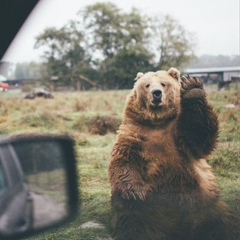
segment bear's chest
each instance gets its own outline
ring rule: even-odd
[[[172,131],[166,130],[153,130],[146,132],[142,132],[142,137],[143,141],[142,142],[142,154],[143,158],[147,161],[164,161],[171,157],[172,156],[178,156],[178,152],[174,137],[174,135]]]
[[[149,177],[158,175],[165,176],[165,174],[170,177],[177,172],[179,174],[183,174],[183,170],[182,164],[184,164],[183,157],[179,151],[177,147],[176,142],[173,131],[165,130],[154,130],[147,133],[142,132],[142,140],[143,138],[141,149],[142,149],[141,154],[141,158],[145,161],[147,174]]]

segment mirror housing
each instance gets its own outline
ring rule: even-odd
[[[78,183],[75,153],[75,142],[69,135],[50,135],[24,134],[15,136],[0,138],[0,239],[18,239],[22,237],[27,237],[41,232],[48,229],[59,227],[73,220],[79,212],[80,200],[78,189]]]

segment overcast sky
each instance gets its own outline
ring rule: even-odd
[[[108,0],[124,11],[130,10],[133,6],[145,14],[151,15],[164,14],[169,14],[180,22],[188,31],[192,32],[196,35],[197,43],[196,51],[197,55],[207,54],[214,55],[240,55],[240,0],[153,0]],[[15,62],[20,62],[36,60],[40,60],[41,51],[33,48],[35,41],[35,37],[47,27],[55,26],[60,27],[67,23],[71,19],[75,19],[78,11],[87,5],[105,1],[89,0],[85,1],[81,0],[41,0],[38,6],[31,15],[24,27],[19,33],[17,38],[13,43],[11,48],[4,57],[4,60]]]

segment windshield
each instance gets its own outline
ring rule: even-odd
[[[1,61],[0,68],[0,134],[31,133],[69,133],[76,141],[76,150],[79,161],[78,168],[80,179],[79,187],[82,197],[82,214],[71,226],[60,231],[46,233],[47,238],[56,239],[62,238],[85,239],[110,239],[112,228],[122,222],[112,218],[112,204],[121,194],[121,190],[117,191],[119,182],[124,181],[124,190],[135,189],[131,185],[125,186],[125,182],[132,178],[138,189],[142,185],[150,187],[143,190],[165,194],[171,192],[171,200],[163,202],[176,221],[176,217],[172,211],[181,213],[179,219],[188,211],[188,205],[175,205],[174,196],[179,196],[181,189],[192,194],[205,183],[208,187],[217,178],[214,194],[222,189],[222,198],[239,217],[240,212],[239,205],[240,164],[239,160],[240,82],[239,33],[239,0],[201,1],[194,2],[189,0],[177,1],[141,1],[137,0],[119,1],[112,0],[108,1],[42,0],[34,10]],[[123,218],[137,206],[143,211],[148,208],[150,215],[156,213],[157,209],[141,205],[146,196],[141,192],[138,196],[135,191],[124,194],[123,201],[116,207]],[[130,157],[125,165],[136,164],[140,170],[121,169],[118,164],[114,173],[109,173],[113,154]],[[183,116],[182,111],[189,107],[182,104],[184,97],[189,100],[194,96],[199,98],[184,116],[191,116],[182,119],[179,125],[170,125]],[[131,195],[139,204],[133,204],[126,210],[121,208],[128,199],[132,200]],[[171,119],[172,123],[161,128],[162,139],[158,139],[160,133],[156,129],[167,119]],[[185,152],[186,147],[194,143],[201,148],[201,154],[195,148]],[[128,105],[131,98],[143,104],[135,108]],[[0,163],[0,193],[5,183]],[[159,121],[160,111],[171,108],[164,119]],[[185,134],[174,135],[180,129],[188,129],[191,136]],[[195,107],[201,101],[206,105],[197,112]],[[124,171],[127,175],[117,180],[113,177],[118,176]],[[127,132],[132,133],[119,142],[117,141]],[[189,223],[185,222],[179,228],[186,230]],[[178,163],[170,165],[164,163],[174,159]],[[193,88],[202,89],[200,92],[189,93]],[[133,220],[141,226],[145,224],[137,218]],[[173,179],[166,176],[168,172],[175,173]],[[211,118],[206,117],[206,112],[212,112]],[[193,77],[197,77],[202,82],[194,82]],[[162,183],[155,186],[149,186],[158,181]],[[171,190],[165,188],[171,183],[173,184]],[[214,136],[204,135],[209,130]],[[193,159],[197,161],[193,165],[188,165]],[[199,118],[192,124],[193,117]],[[115,189],[117,198],[112,197]],[[157,122],[152,123],[152,115]],[[168,203],[174,202],[173,206],[169,207]],[[161,223],[165,227],[167,219]],[[195,132],[196,126],[202,127]],[[177,170],[184,172],[183,177]],[[171,223],[177,228],[178,223]],[[157,175],[161,172],[164,177]],[[147,217],[150,223],[152,218]]]

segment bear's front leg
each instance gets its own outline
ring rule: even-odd
[[[117,196],[123,199],[127,200],[131,199],[136,200],[145,200],[147,193],[151,191],[151,185],[145,182],[144,179],[144,175],[140,166],[135,165],[135,161],[130,159],[135,155],[131,155],[129,156],[130,160],[128,159],[124,161],[124,157],[114,157],[113,155],[109,168],[109,176],[111,184],[112,190],[112,195]]]
[[[112,195],[118,196],[123,199],[130,200],[128,199],[141,200],[145,200],[147,192],[151,191],[150,184],[146,183],[145,179],[144,166],[144,162],[136,151],[130,149],[126,149],[118,146],[118,149],[115,147],[112,153],[111,160],[108,171],[111,185],[112,189]]]
[[[217,117],[211,105],[207,101],[205,92],[203,89],[203,84],[201,80],[194,77],[187,76],[181,78],[181,113],[179,119],[179,123],[177,128],[179,139],[179,145],[182,150],[188,155],[195,158],[202,158],[207,156],[214,148],[216,144],[218,135],[218,122]]]

